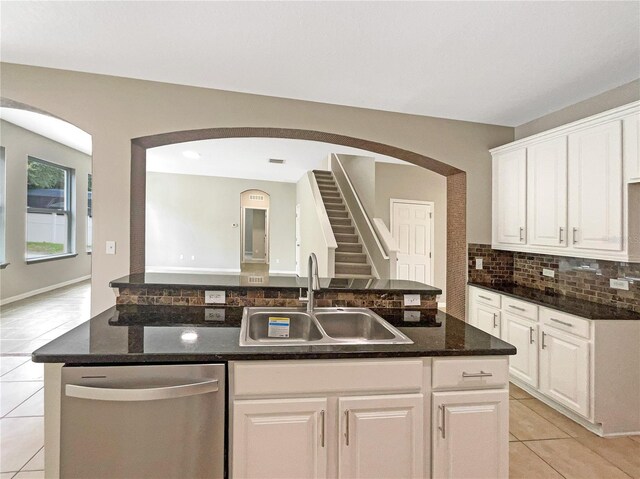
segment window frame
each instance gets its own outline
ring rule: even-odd
[[[28,167],[27,170],[27,183],[26,214],[32,213],[43,214],[53,214],[66,216],[67,222],[67,239],[68,251],[58,254],[51,254],[28,257],[28,219],[26,220],[25,255],[25,260],[27,264],[66,258],[77,256],[74,238],[75,224],[75,218],[73,204],[75,197],[75,169],[33,156],[27,155],[27,167],[31,161],[62,170],[65,174],[64,209],[31,207],[28,206]]]

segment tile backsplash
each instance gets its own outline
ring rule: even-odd
[[[205,289],[195,288],[165,288],[143,287],[120,288],[116,304],[161,305],[204,306]],[[403,307],[403,293],[397,291],[383,292],[351,292],[319,291],[315,293],[316,307],[352,307],[385,308],[394,309]],[[304,305],[299,300],[299,291],[290,289],[260,288],[235,288],[226,290],[225,305],[232,306],[285,307],[298,307]],[[421,295],[420,309],[437,309],[436,296]]]
[[[468,244],[469,262],[469,281],[488,283],[513,283],[523,286],[545,291],[551,294],[561,294],[566,296],[628,309],[640,312],[640,281],[629,282],[629,291],[610,288],[610,280],[626,277],[640,279],[640,264],[566,257],[531,253],[511,252],[491,249],[490,245]],[[475,270],[475,260],[478,256],[483,258],[483,270]],[[556,274],[553,278],[542,276],[543,269],[551,269]]]

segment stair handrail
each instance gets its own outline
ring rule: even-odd
[[[395,278],[396,272],[396,263],[391,264],[390,258],[385,250],[377,233],[352,182],[341,161],[337,155],[333,153],[330,156],[330,168],[334,173],[337,185],[340,190],[351,215],[352,219],[370,259],[372,264],[372,269],[378,272],[383,265],[386,270],[388,270],[388,278]],[[357,211],[353,212],[345,193],[344,189],[341,185],[340,177],[344,178],[345,187],[353,197],[356,203]],[[358,217],[362,218],[367,231],[362,231],[359,225]],[[372,245],[368,238],[372,238],[375,245]],[[338,167],[334,169],[334,164]]]
[[[384,222],[381,218],[373,218],[373,224],[384,247],[389,258],[390,275],[390,279],[396,279],[397,268],[395,266],[397,263],[397,257],[399,250],[397,243]]]

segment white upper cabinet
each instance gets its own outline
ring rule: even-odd
[[[587,249],[621,251],[623,242],[622,209],[622,121],[614,121],[586,129],[569,135],[569,210],[571,229],[570,241],[575,249]]]
[[[629,262],[640,261],[640,229],[640,101],[630,104],[491,150],[493,157],[493,247],[497,249]]]
[[[496,241],[503,244],[526,244],[526,236],[526,149],[523,148],[494,156],[493,163],[493,183],[494,205],[494,233]]]
[[[562,136],[534,144],[527,148],[527,182],[528,234],[529,244],[535,245],[558,246],[565,247],[567,243],[567,138]]]

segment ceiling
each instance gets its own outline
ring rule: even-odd
[[[4,62],[43,66],[290,98],[503,125],[516,126],[640,77],[640,1],[604,1],[350,2],[311,1],[301,2],[122,2],[102,1],[52,2],[46,1],[2,2],[0,54]]]
[[[4,107],[0,107],[0,118],[8,122],[67,146],[82,152],[88,155],[92,155],[92,136],[79,128],[69,123],[54,117],[25,110]]]
[[[314,141],[270,138],[230,138],[227,139],[204,140],[167,145],[147,150],[147,171],[180,174],[237,178],[296,183],[308,170],[319,169],[326,169],[328,155],[332,153],[374,157],[377,162],[396,163],[418,168],[398,159],[354,148]],[[200,158],[187,158],[182,154],[186,151],[198,153]],[[269,158],[285,160],[284,164],[269,164]]]

